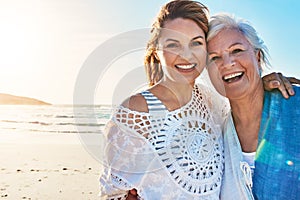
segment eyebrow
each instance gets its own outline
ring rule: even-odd
[[[201,38],[199,39],[204,39],[204,37],[200,35],[201,36],[197,36],[191,39],[191,40],[195,40]],[[180,42],[178,40],[170,38],[169,38],[165,41],[167,41]]]
[[[243,45],[243,43],[237,42],[233,44],[228,47],[230,48],[236,45]]]
[[[201,36],[197,36],[193,38],[192,39],[192,40],[199,39],[204,39],[204,37],[200,35]]]
[[[165,41],[169,42],[167,41],[179,42],[178,40],[172,39],[170,38]]]
[[[237,42],[232,44],[227,48],[229,49],[236,45],[243,45],[243,43]],[[214,54],[218,54],[215,52],[209,52],[208,55]]]

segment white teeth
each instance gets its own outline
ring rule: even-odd
[[[196,66],[196,64],[191,64],[189,65],[176,65],[177,68],[184,69],[190,69]]]
[[[238,76],[242,75],[242,72],[237,72],[239,73],[235,73],[228,75],[224,76],[224,80],[226,80],[234,78]]]

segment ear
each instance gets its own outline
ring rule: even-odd
[[[259,70],[261,71],[262,70],[261,63],[261,58],[262,56],[261,55],[262,53],[259,49],[256,53],[256,58],[258,62],[259,66]]]

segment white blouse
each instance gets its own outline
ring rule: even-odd
[[[192,99],[185,106],[173,111],[168,111],[166,108],[164,112],[152,112],[144,113],[133,111],[123,107],[118,107],[107,125],[105,133],[106,143],[103,171],[100,178],[100,196],[104,199],[125,199],[129,190],[133,188],[137,189],[140,199],[149,199],[153,200],[168,199],[205,199],[210,200],[219,199],[224,160],[221,125],[229,107],[226,101],[225,103],[218,97],[212,95],[211,91],[203,86],[196,85],[193,91]]]

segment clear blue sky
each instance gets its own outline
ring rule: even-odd
[[[161,5],[167,2],[163,0],[152,1],[130,0],[126,1],[118,0],[40,0],[12,0],[10,1],[0,1],[0,93],[6,93],[37,98],[55,104],[72,104],[74,88],[77,76],[83,64],[94,50],[104,42],[115,36],[127,31],[144,28],[149,28]],[[229,12],[249,20],[256,28],[265,41],[270,51],[272,63],[275,71],[280,71],[287,75],[300,77],[300,69],[298,61],[300,41],[300,11],[300,2],[296,0],[241,0],[203,0],[202,3],[209,7],[211,15],[220,12]],[[95,103],[110,103],[116,83],[131,66],[142,66],[142,52],[137,52],[123,58],[118,61],[114,61],[119,68],[108,70],[106,75],[99,81],[95,95]]]

